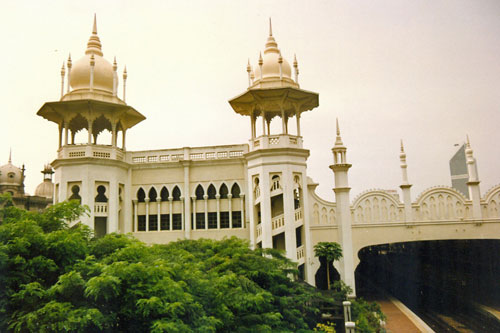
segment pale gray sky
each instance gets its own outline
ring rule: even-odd
[[[0,164],[5,164],[12,146],[14,165],[27,164],[26,190],[31,194],[42,178],[40,172],[44,163],[52,161],[57,155],[57,126],[35,115],[44,102],[59,100],[61,65],[71,51],[73,62],[83,55],[90,34],[93,14],[97,13],[99,34],[105,58],[111,61],[116,54],[120,73],[126,63],[129,76],[127,83],[127,102],[146,116],[146,120],[127,133],[127,149],[134,150],[241,143],[246,143],[250,135],[249,120],[234,113],[226,101],[242,92],[247,88],[246,64],[248,57],[254,65],[264,46],[268,31],[268,16],[273,18],[273,32],[284,57],[291,62],[295,52],[299,61],[301,88],[320,93],[320,107],[302,116],[304,145],[311,150],[308,173],[319,184],[318,193],[326,199],[333,200],[333,176],[328,166],[332,161],[331,149],[335,139],[335,117],[339,118],[344,142],[348,149],[348,161],[353,164],[350,173],[352,197],[369,188],[400,189],[399,140],[404,140],[408,158],[408,170],[414,199],[422,190],[435,185],[450,185],[448,162],[456,150],[455,143],[463,143],[468,133],[478,164],[482,192],[500,182],[500,19],[500,1],[443,0],[439,1],[390,0],[364,1],[8,1],[2,0],[0,39],[2,44],[0,90],[2,105],[0,128]]]

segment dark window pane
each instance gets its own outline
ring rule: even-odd
[[[161,230],[169,230],[170,227],[169,220],[170,217],[169,214],[161,214],[160,217],[160,226]]]
[[[229,228],[229,212],[225,211],[227,212],[220,212],[220,227],[223,228]]]
[[[232,222],[233,228],[241,228],[242,226],[241,211],[235,211],[233,212],[232,213]]]
[[[156,231],[158,226],[158,219],[156,214],[152,215],[149,215],[149,231]]]
[[[205,214],[203,213],[196,213],[196,228],[199,229],[205,229]]]
[[[182,214],[173,214],[172,218],[173,226],[173,230],[182,230]]]
[[[208,215],[208,229],[216,229],[217,227],[217,213],[215,212],[209,212]]]
[[[146,216],[144,215],[138,215],[138,231],[145,231],[146,229]]]

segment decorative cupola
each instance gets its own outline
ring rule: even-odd
[[[24,189],[25,169],[24,165],[20,168],[12,164],[12,155],[10,151],[9,156],[8,163],[0,167],[0,193],[4,193],[8,192],[12,194],[12,196],[24,196]]]
[[[341,138],[339,125],[338,121],[338,117],[336,120],[336,139],[333,149],[332,147],[332,151],[334,159],[334,165],[342,165],[347,164],[346,155],[347,149],[344,145]]]
[[[125,103],[126,69],[124,70],[123,93],[122,100],[118,96],[118,77],[117,73],[118,65],[115,57],[112,65],[103,57],[102,44],[97,32],[96,16],[94,15],[92,32],[87,44],[84,56],[73,63],[70,55],[66,63],[67,69],[63,66],[61,70],[61,101],[45,103],[37,113],[40,116],[59,125],[59,147],[81,144],[97,145],[98,134],[107,129],[112,135],[110,146],[114,148],[118,147],[117,137],[120,131],[122,135],[122,145],[121,149],[125,149],[125,131],[145,119],[143,115]],[[114,158],[110,155],[117,156],[115,152],[105,153],[99,153],[88,150],[84,152],[60,152],[59,157],[65,158],[72,157],[97,157]],[[83,129],[87,130],[88,134],[86,142],[75,142],[75,134]],[[65,75],[67,75],[67,86],[66,93],[64,93]]]
[[[298,64],[294,56],[295,81],[292,77],[292,70],[290,64],[283,55],[273,35],[271,20],[269,20],[269,34],[265,46],[264,52],[259,54],[257,65],[252,67],[249,60],[246,67],[248,86],[247,91],[228,101],[236,113],[251,117],[251,150],[290,147],[302,148],[302,138],[300,132],[300,121],[301,113],[311,110],[319,105],[318,94],[313,92],[300,89],[298,82]],[[282,132],[274,135],[270,134],[271,122],[275,116],[281,118]],[[288,119],[296,116],[296,125],[297,131],[296,135],[290,135],[288,128]],[[262,120],[262,134],[257,136],[256,122],[259,115]]]
[[[52,199],[53,198],[54,190],[54,185],[52,181],[52,176],[54,172],[50,164],[46,164],[41,172],[43,175],[43,182],[38,185],[35,191],[35,196],[37,196],[44,197],[48,199]]]

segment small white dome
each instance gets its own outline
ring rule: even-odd
[[[50,179],[45,179],[43,182],[38,185],[35,191],[35,196],[45,197],[50,199],[53,198],[54,189],[54,185]]]
[[[19,186],[23,184],[23,174],[21,169],[13,165],[9,159],[9,163],[0,167],[0,184],[3,185],[15,185]]]
[[[266,44],[266,48],[264,52],[262,68],[262,79],[271,78],[280,78],[280,65],[279,61],[280,57],[280,52],[278,48],[277,49],[277,44],[273,36],[269,36]],[[281,67],[282,73],[282,77],[290,79],[292,78],[292,72],[291,67],[287,60],[281,57],[282,61]],[[260,73],[260,66],[255,67],[255,78],[259,80],[261,78]]]

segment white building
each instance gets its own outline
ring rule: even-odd
[[[97,235],[114,232],[129,233],[147,243],[165,243],[179,239],[238,237],[248,239],[252,246],[283,249],[289,258],[297,262],[305,280],[314,285],[320,262],[314,256],[313,245],[321,241],[337,241],[343,246],[344,257],[337,268],[345,281],[354,288],[354,271],[358,263],[357,251],[372,235],[360,226],[388,223],[397,226],[423,221],[461,218],[482,219],[481,207],[497,217],[496,203],[500,198],[500,187],[489,192],[486,199],[479,198],[479,181],[473,178],[469,183],[471,201],[453,189],[442,187],[425,192],[412,204],[403,147],[401,157],[403,202],[391,191],[374,190],[363,194],[351,205],[348,180],[349,163],[337,123],[337,136],[332,152],[336,202],[329,202],[318,197],[314,192],[316,186],[307,175],[308,150],[303,148],[300,127],[302,113],[312,110],[319,105],[318,94],[302,89],[299,84],[299,72],[296,59],[291,64],[283,58],[271,30],[258,64],[253,67],[248,63],[248,89],[228,102],[236,113],[250,117],[250,143],[202,147],[190,147],[143,151],[126,151],[126,132],[146,117],[125,102],[127,72],[123,72],[122,95],[118,97],[118,77],[116,61],[112,64],[104,58],[94,20],[94,27],[83,58],[73,63],[70,58],[61,71],[61,97],[59,101],[45,103],[37,114],[58,125],[59,140],[58,157],[51,163],[55,171],[54,203],[75,198],[91,208],[90,216],[82,218],[82,222],[94,229]],[[276,116],[282,124],[280,133],[270,133],[270,122]],[[99,135],[104,129],[112,133],[111,142],[99,142]],[[75,142],[75,134],[82,129],[88,132],[85,142]],[[296,133],[290,133],[287,124],[295,120]],[[446,200],[446,214],[441,212],[440,200]]]

